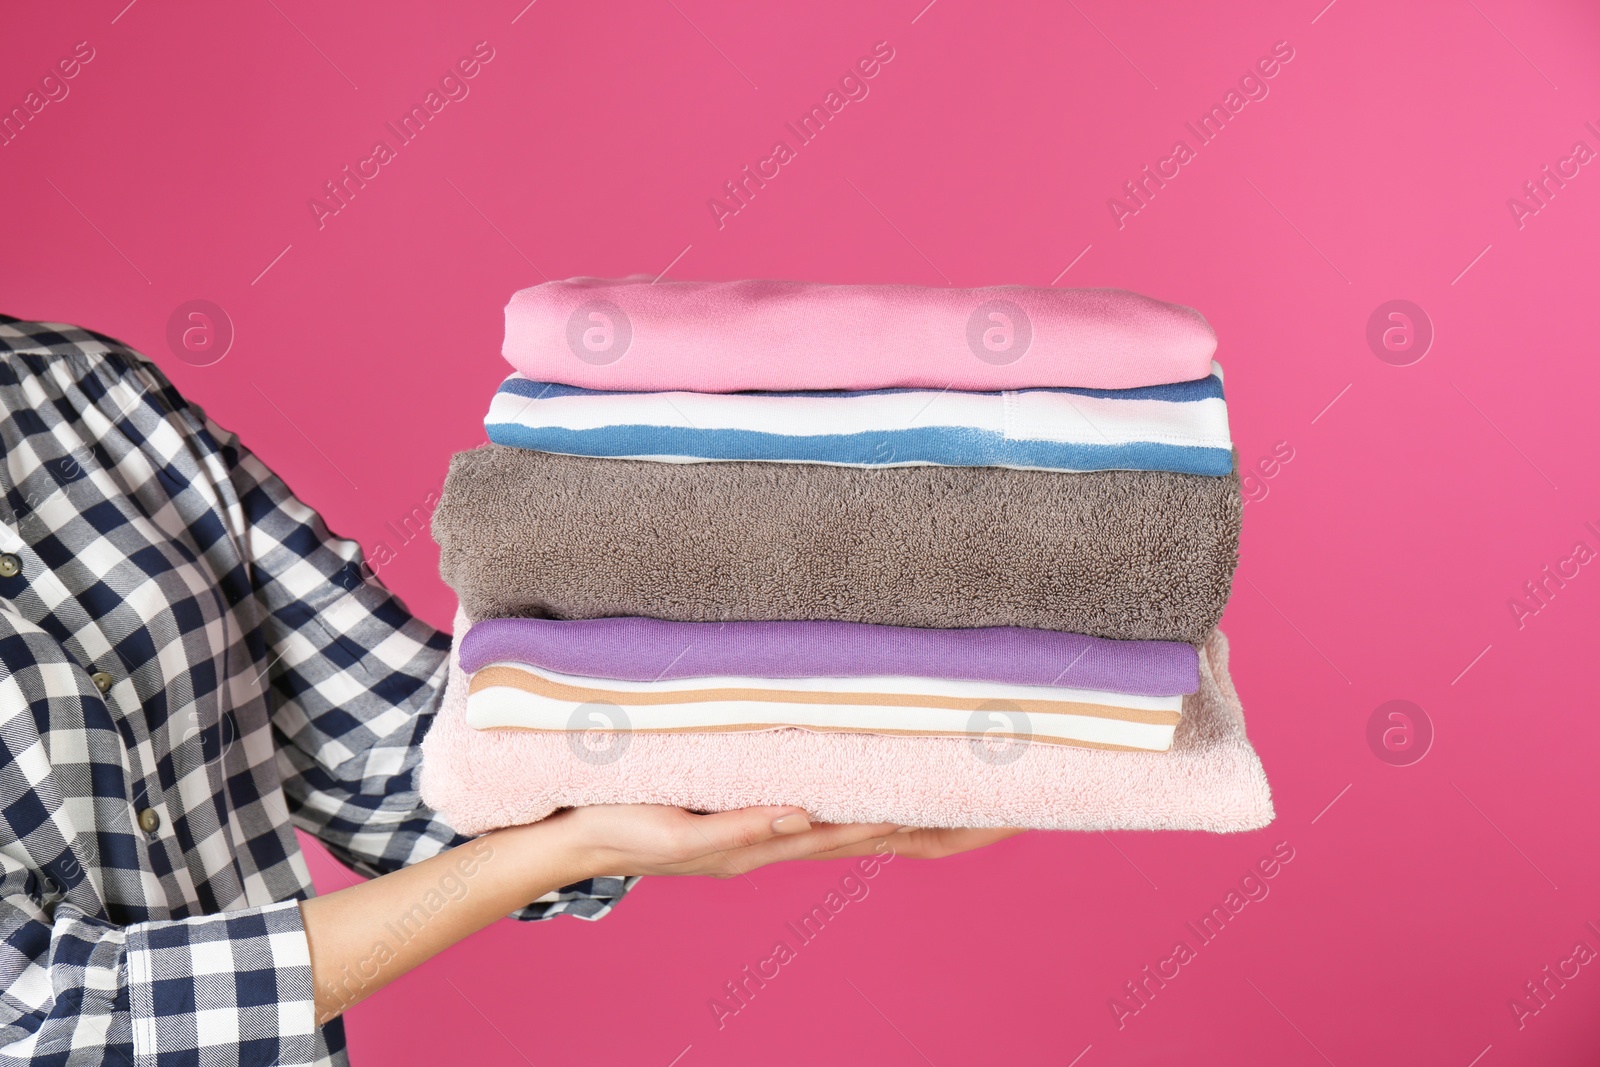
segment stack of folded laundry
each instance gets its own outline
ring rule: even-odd
[[[705,811],[757,804],[797,804],[822,821],[889,821],[911,826],[1251,830],[1272,820],[1270,793],[1227,672],[1227,641],[1218,629],[1237,560],[1241,498],[1212,330],[1195,311],[1117,290],[982,289],[576,279],[524,289],[508,305],[504,354],[513,367],[485,418],[490,444],[455,455],[433,522],[444,577],[461,601],[444,707],[424,744],[423,797],[466,833],[537,820],[562,807],[597,803],[660,802]]]

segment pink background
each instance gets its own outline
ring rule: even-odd
[[[1600,12],[1583,2],[1321,3],[978,5],[955,0],[759,5],[687,1],[342,5],[101,0],[10,11],[0,102],[8,110],[83,39],[95,56],[0,154],[0,308],[18,316],[79,322],[134,343],[288,479],[341,532],[393,552],[379,573],[430,621],[446,626],[452,604],[427,537],[403,543],[391,527],[441,485],[450,452],[480,443],[507,295],[544,278],[664,271],[674,278],[1121,286],[1199,307],[1217,327],[1241,461],[1252,465],[1285,441],[1294,458],[1252,485],[1237,592],[1225,621],[1251,730],[1275,789],[1278,823],[1249,836],[1033,834],[938,864],[898,861],[720,1031],[706,1003],[836,884],[843,868],[805,864],[726,881],[650,881],[603,923],[499,924],[401,981],[349,1016],[356,1063],[968,1063],[1581,1064],[1600,1050],[1600,966],[1585,966],[1520,1026],[1507,1002],[1582,942],[1600,951],[1594,693],[1600,566],[1584,566],[1519,628],[1507,602],[1581,540],[1600,549],[1594,418],[1599,167],[1587,165],[1521,227],[1506,202],[1600,126]],[[720,230],[706,202],[881,40],[895,51],[869,89]],[[307,203],[480,40],[495,51],[469,87],[320,229]],[[1177,139],[1279,40],[1295,55],[1219,136],[1119,229],[1106,202]],[[1280,841],[1295,857],[1223,932],[1119,1030],[1109,1003]],[[1369,314],[1394,297],[1419,303],[1437,332],[1425,359],[1403,368],[1379,361],[1364,339]],[[237,338],[220,363],[190,367],[167,346],[168,316],[197,297],[224,307]],[[1423,707],[1437,735],[1420,763],[1393,767],[1368,747],[1368,716],[1391,698]],[[351,878],[318,854],[318,884],[335,889]]]

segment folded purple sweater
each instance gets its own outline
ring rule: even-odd
[[[462,668],[472,673],[493,662],[514,661],[566,674],[643,682],[713,676],[776,678],[898,676],[972,680],[1024,685],[1055,686],[1154,696],[1184,695],[1199,689],[1198,658],[1195,647],[1181,642],[1114,640],[1071,633],[1011,627],[933,629],[831,621],[682,622],[626,617],[573,620],[526,618],[487,619],[474,624],[459,645]]]

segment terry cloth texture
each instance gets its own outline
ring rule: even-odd
[[[780,679],[725,677],[654,682],[604,681],[546,671],[522,664],[497,662],[471,675],[467,722],[476,729],[509,728],[565,732],[575,740],[589,730],[641,732],[774,729],[787,727],[901,735],[1000,737],[1112,748],[1160,751],[1168,748],[1182,708],[1182,696],[1144,697],[1055,687],[1002,685],[998,683],[895,677]]]
[[[889,285],[832,285],[790,281],[658,282],[639,276],[620,280],[580,278],[542,283],[514,294],[506,308],[505,358],[526,377],[596,389],[637,390],[691,389],[702,392],[920,387],[977,391],[1066,386],[1121,389],[1205,378],[1216,346],[1215,334],[1196,310],[1115,289],[1063,289],[1008,286],[968,289]]]
[[[455,454],[432,524],[442,575],[473,619],[516,616],[583,618],[634,616],[689,621],[816,619],[939,628],[1022,626],[1121,639],[1202,641],[1224,611],[1236,562],[1242,506],[1238,478],[1121,471],[1074,474],[957,467],[912,467],[869,470],[802,464],[719,463],[687,465],[563,456],[490,444]]]
[[[1022,628],[932,629],[821,621],[698,623],[641,618],[570,620],[510,618],[479,621],[459,639],[462,667],[472,673],[495,661],[520,662],[551,671],[592,678],[649,682],[717,676],[750,676],[774,679],[898,676],[1102,690],[1118,693],[1155,696],[1188,694],[1199,688],[1196,648],[1183,642],[1115,641],[1062,632]]]
[[[442,709],[425,740],[421,783],[423,799],[466,834],[540,820],[561,807],[605,803],[661,803],[708,811],[768,804],[801,805],[814,819],[835,822],[889,822],[922,827],[1010,826],[1081,830],[1151,829],[1229,832],[1259,829],[1274,818],[1269,789],[1260,761],[1246,738],[1242,711],[1227,671],[1228,642],[1219,631],[1204,642],[1199,693],[1187,697],[1171,750],[1163,753],[1109,751],[1062,745],[950,738],[881,736],[800,730],[617,735],[607,749],[574,748],[574,735],[523,730],[476,730],[467,725],[467,677],[454,653]],[[458,611],[455,631],[461,634],[468,620]]]
[[[1193,381],[1123,390],[1047,389],[989,392],[922,389],[739,393],[598,391],[533,380],[513,373],[498,389],[484,422],[494,443],[565,454],[678,462],[732,461],[801,462],[863,467],[937,465],[1068,471],[1161,470],[1208,475],[1227,475],[1233,462],[1220,367],[1213,375]]]

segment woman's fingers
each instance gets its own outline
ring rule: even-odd
[[[702,815],[664,805],[605,805],[575,809],[552,818],[565,820],[595,869],[608,874],[700,874],[732,876],[781,859],[803,858],[817,851],[841,847],[895,830],[892,824],[877,826],[813,824],[804,810],[793,806],[761,806]]]
[[[885,840],[889,848],[896,856],[929,859],[952,855],[982,847],[1025,831],[1014,828],[951,829],[918,829],[891,835]],[[870,854],[878,847],[878,842],[869,841],[814,855],[814,859],[846,858]]]
[[[892,833],[882,837],[874,838],[810,855],[806,858],[816,860],[825,860],[856,857],[886,852],[901,853],[901,846],[907,841],[907,834]]]
[[[747,809],[714,816],[692,816],[701,825],[716,821],[716,841],[708,833],[704,841],[715,850],[712,873],[727,875],[743,874],[770,863],[801,859],[833,859],[869,855],[887,848],[902,857],[929,859],[944,857],[980,848],[1024,831],[1013,828],[954,829],[950,828],[911,829],[889,824],[811,824],[803,813],[782,809]]]
[[[897,828],[895,823],[875,824],[819,824],[806,834],[791,840],[775,840],[768,843],[768,847],[783,859],[794,859],[807,857],[823,852],[877,840],[893,833]]]
[[[809,858],[818,853],[870,843],[894,832],[895,824],[814,824],[812,828],[804,833],[785,837],[775,837],[769,840],[729,854],[728,858],[741,874],[775,862]]]
[[[681,845],[686,854],[697,855],[741,853],[759,846],[770,846],[769,853],[783,857],[803,857],[820,850],[848,845],[867,838],[893,832],[896,824],[835,824],[813,823],[802,809],[790,807],[756,807],[706,815],[685,814]]]
[[[703,815],[663,805],[617,805],[575,810],[566,817],[581,819],[589,831],[580,834],[597,865],[609,873],[702,874],[732,877],[771,863],[808,858],[827,859],[866,855],[885,850],[915,858],[935,858],[978,848],[1022,831],[1011,829],[906,829],[893,824],[814,824],[804,810],[794,806],[761,806]]]
[[[907,836],[907,844],[895,846],[897,854],[917,858],[939,858],[977,849],[1023,832],[1017,828],[997,828],[963,829],[938,828],[922,830]]]
[[[793,807],[766,806],[740,809],[706,815],[685,812],[678,844],[686,859],[715,853],[726,854],[747,848],[777,837],[791,837],[809,832],[812,824],[804,810]]]

